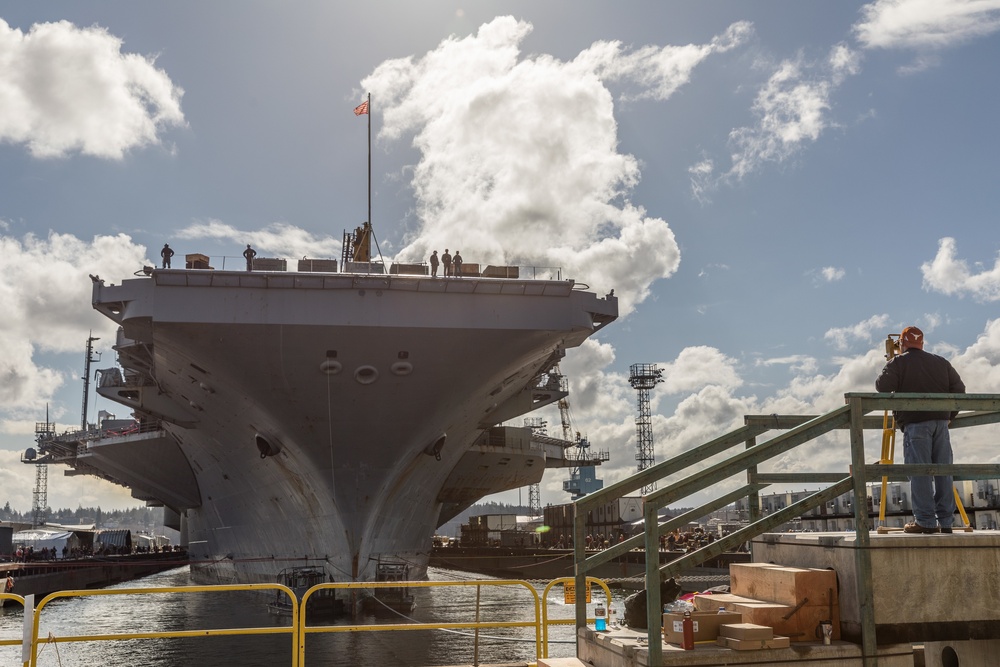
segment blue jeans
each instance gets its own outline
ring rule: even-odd
[[[934,528],[938,524],[943,528],[952,527],[956,508],[954,499],[953,480],[951,476],[914,476],[909,478],[910,483],[912,508],[916,522],[923,527]],[[904,463],[909,464],[953,464],[953,456],[947,420],[934,420],[908,424],[903,427],[904,441]]]

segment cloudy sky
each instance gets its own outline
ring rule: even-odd
[[[351,110],[372,95],[372,221],[384,256],[419,262],[433,249],[460,249],[467,261],[556,267],[599,292],[616,289],[623,317],[566,359],[573,427],[612,455],[602,477],[613,482],[634,471],[636,395],[626,381],[632,363],[659,363],[666,379],[652,394],[657,462],[741,425],[743,414],[811,414],[839,408],[847,391],[869,391],[882,364],[883,338],[910,323],[924,328],[930,350],[951,359],[972,392],[1000,392],[1000,236],[996,220],[1000,202],[1000,0],[877,0],[873,2],[531,2],[207,3],[182,0],[170,3],[10,3],[0,8],[0,288],[5,315],[0,324],[0,501],[28,511],[35,471],[17,461],[47,409],[60,426],[79,425],[85,340],[93,331],[104,368],[114,364],[113,327],[90,308],[91,273],[116,283],[157,258],[161,245],[212,256],[215,266],[230,266],[249,242],[265,257],[338,257],[342,233],[367,218],[367,118]],[[49,475],[49,505],[134,506],[126,491],[88,478],[65,478],[56,467]],[[845,470],[847,442],[833,440],[774,462],[774,470]],[[997,462],[996,432],[956,434],[958,459]],[[560,470],[543,481],[542,504],[566,502]],[[92,398],[89,413],[120,408]],[[558,414],[548,413],[551,434],[560,435]]]

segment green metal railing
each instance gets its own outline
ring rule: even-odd
[[[866,491],[869,482],[883,477],[903,481],[912,475],[950,475],[958,479],[1000,479],[1000,464],[919,465],[865,464],[864,430],[883,430],[883,416],[868,417],[870,412],[887,410],[964,411],[951,422],[951,429],[1000,423],[1000,394],[915,394],[847,393],[844,407],[820,416],[791,416],[765,415],[745,417],[745,426],[575,501],[574,534],[575,581],[581,590],[588,571],[634,548],[644,548],[647,554],[659,554],[659,536],[746,497],[751,511],[749,525],[661,567],[658,558],[645,558],[647,588],[649,665],[662,664],[660,580],[714,558],[845,493],[853,493],[852,504],[857,537],[856,560],[864,661],[866,667],[877,664],[873,590],[871,585],[870,530]],[[585,549],[588,510],[669,478],[677,480],[643,497],[646,531],[608,549],[588,555]],[[851,465],[848,471],[780,474],[758,472],[758,465],[837,430],[848,430]],[[827,485],[801,500],[763,517],[759,513],[759,491],[774,483],[801,483]],[[745,474],[746,485],[663,523],[658,522],[658,509],[705,491],[739,474]],[[742,444],[744,450],[716,463],[705,465],[703,461]],[[576,599],[576,628],[586,627],[586,603]],[[785,431],[759,444],[757,437],[775,429]]]

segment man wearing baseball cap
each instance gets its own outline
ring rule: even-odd
[[[880,392],[917,393],[965,393],[965,385],[952,365],[945,358],[923,351],[924,335],[916,326],[909,326],[902,330],[899,341],[901,353],[889,360],[876,380],[875,387]],[[904,463],[909,464],[953,464],[953,456],[948,427],[950,421],[957,413],[942,412],[894,411],[895,424],[904,434]],[[911,476],[910,481],[912,505],[915,521],[904,526],[904,533],[937,533],[952,533],[955,508],[952,476]]]

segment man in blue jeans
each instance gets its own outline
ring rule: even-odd
[[[899,338],[900,354],[890,359],[874,383],[878,392],[916,393],[965,393],[965,385],[956,371],[945,358],[923,351],[924,335],[917,327],[909,326],[904,329]],[[904,463],[909,464],[953,464],[953,455],[949,433],[949,422],[958,413],[933,412],[895,411],[895,425],[904,433]],[[952,533],[955,508],[952,476],[912,476],[910,480],[911,498],[915,522],[906,524],[903,530],[907,533],[937,533]]]

